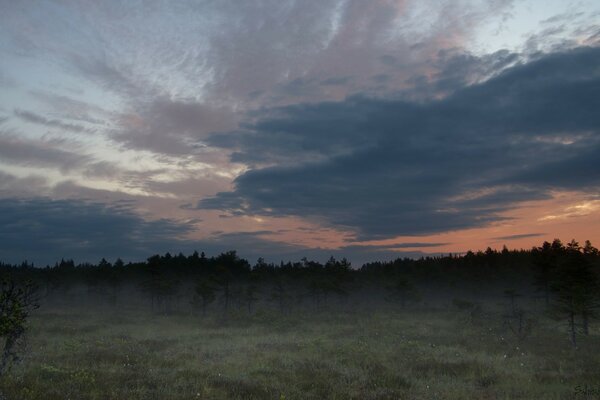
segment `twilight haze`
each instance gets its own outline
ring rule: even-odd
[[[234,249],[249,259],[263,256],[270,260],[347,256],[354,264],[405,255],[435,254],[493,247],[527,248],[553,238],[600,241],[600,3],[596,0],[463,0],[176,1],[0,1],[0,261],[53,263],[62,257],[97,262],[101,257],[140,260],[154,253],[204,251],[208,254]]]

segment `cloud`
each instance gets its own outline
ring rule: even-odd
[[[146,80],[144,76],[136,76],[134,72],[129,67],[117,64],[117,60],[111,61],[93,55],[94,54],[69,54],[69,64],[74,71],[97,84],[101,87],[130,99],[135,99],[149,97],[158,94],[155,86]]]
[[[13,88],[17,86],[15,80],[10,77],[7,73],[1,70],[0,71],[0,87],[5,88]]]
[[[434,60],[437,71],[430,78],[423,76],[417,76],[411,79],[416,82],[412,92],[413,97],[426,98],[432,98],[436,96],[451,94],[458,90],[475,83],[479,83],[497,75],[507,68],[523,60],[523,55],[505,50],[500,50],[494,53],[477,56],[468,53],[460,49],[455,48],[451,49],[441,49]]]
[[[157,251],[178,245],[177,239],[188,233],[191,229],[184,224],[179,224],[169,220],[145,220],[133,210],[133,203],[123,202],[110,205],[78,200],[53,200],[45,198],[16,199],[11,198],[0,199],[0,251],[4,261],[18,262],[26,259],[39,263],[51,263],[62,258],[74,258],[78,261],[97,261],[102,257],[136,259],[143,259]]]
[[[259,153],[267,167],[256,167],[235,179],[235,190],[199,201],[200,209],[219,209],[238,215],[301,216],[355,232],[362,239],[386,238],[402,235],[423,235],[484,226],[504,219],[503,213],[526,201],[550,198],[550,189],[597,190],[600,185],[600,160],[595,156],[600,148],[600,73],[596,67],[600,62],[600,48],[584,47],[558,53],[539,56],[533,61],[514,65],[485,81],[456,91],[442,99],[423,102],[377,99],[357,96],[338,102],[311,103],[266,110],[245,131],[234,134],[234,160],[259,160]],[[573,141],[554,140],[568,135]],[[215,135],[212,145],[218,144],[220,137]]]
[[[505,236],[498,237],[492,238],[495,240],[504,240],[508,241],[522,239],[527,238],[538,237],[546,235],[545,233],[526,233],[524,234],[517,234]]]
[[[183,155],[196,153],[203,148],[197,144],[210,133],[233,129],[236,125],[235,116],[230,109],[194,102],[186,102],[161,98],[157,98],[147,104],[141,103],[136,105],[135,114],[126,115],[122,117],[119,129],[110,136],[127,148],[138,149],[146,149],[162,154]]]
[[[547,151],[548,158],[546,162],[525,166],[517,173],[509,174],[504,181],[536,186],[551,189],[594,190],[600,186],[600,177],[596,171],[600,171],[600,160],[598,156],[600,149],[600,138],[597,131],[592,134],[573,144],[560,146],[554,151]],[[560,147],[564,148],[561,155]]]
[[[81,152],[80,143],[62,139],[49,139],[45,138],[35,139],[25,138],[12,132],[0,130],[0,158],[3,162],[28,167],[56,169],[63,174],[74,172],[81,172],[85,177],[102,178],[116,177],[121,170],[111,162],[105,161],[99,161],[93,156]]]
[[[354,0],[325,0],[318,3],[283,0],[243,4],[230,0],[197,4],[187,3],[174,7],[168,2],[156,0],[141,8],[122,3],[77,4],[45,3],[34,10],[24,5],[7,5],[1,23],[11,54],[27,54],[35,67],[51,65],[58,81],[74,79],[84,92],[80,97],[96,103],[94,111],[82,100],[69,99],[61,94],[42,95],[39,89],[30,91],[47,106],[64,107],[63,111],[54,109],[63,117],[83,121],[87,124],[75,124],[35,111],[19,111],[20,117],[31,122],[84,133],[88,123],[105,122],[106,132],[101,126],[93,127],[127,149],[141,149],[168,155],[197,155],[199,143],[210,133],[235,130],[241,112],[266,106],[327,99],[339,99],[356,92],[383,95],[405,86],[407,78],[438,68],[433,61],[439,49],[450,49],[464,44],[466,32],[510,6],[510,0],[490,1],[467,0],[458,7],[448,0],[433,5],[415,1],[379,0],[367,2]],[[389,77],[385,85],[373,85],[372,75]],[[236,161],[258,163],[246,152]],[[393,68],[380,61],[384,55],[395,60]],[[418,29],[424,17],[431,30]],[[112,108],[115,114],[107,115],[97,108]]]
[[[306,2],[291,0],[187,2],[150,1],[145,8],[124,2],[44,2],[35,6],[7,1],[0,16],[1,51],[0,86],[10,86],[11,93],[0,106],[2,129],[26,122],[72,133],[80,139],[69,142],[6,131],[0,132],[0,154],[6,174],[0,180],[1,195],[44,195],[109,199],[145,197],[144,201],[161,203],[151,211],[161,215],[184,213],[175,207],[221,190],[231,190],[201,201],[198,208],[223,210],[222,216],[256,215],[305,217],[321,227],[335,226],[348,240],[429,234],[489,225],[507,218],[504,213],[526,201],[549,198],[555,190],[598,191],[598,160],[598,49],[589,48],[566,50],[584,43],[598,44],[597,15],[588,10],[547,20],[525,45],[506,35],[511,49],[476,55],[464,50],[485,51],[495,44],[477,44],[479,28],[510,20],[506,11],[520,12],[512,0],[478,0],[422,2],[411,0],[329,0]],[[275,245],[267,233],[214,238],[204,244],[226,249],[232,241],[289,255],[307,249]],[[394,254],[400,248],[430,250],[420,238],[391,248],[352,248],[347,251]],[[15,171],[26,176],[29,167],[47,178],[11,176]],[[230,229],[240,229],[233,220],[220,219]],[[232,189],[228,179],[239,174]],[[497,38],[505,39],[500,25]]]
[[[19,177],[0,171],[0,197],[31,196],[44,192],[47,188],[47,180],[42,176],[38,176],[32,175],[24,177]]]
[[[4,25],[14,47],[29,54],[43,54],[63,61],[69,74],[77,74],[122,97],[127,101],[149,100],[161,96],[198,101],[209,97],[214,101],[235,103],[236,107],[247,107],[248,95],[261,91],[269,93],[260,100],[280,104],[289,103],[290,98],[279,90],[296,81],[324,83],[305,93],[310,99],[335,98],[367,89],[371,75],[384,74],[390,66],[381,62],[382,56],[394,59],[396,85],[417,72],[428,69],[431,56],[440,49],[462,46],[477,26],[507,11],[513,1],[507,0],[489,1],[467,0],[458,6],[450,0],[439,1],[434,4],[407,0],[375,0],[368,2],[353,0],[324,0],[318,3],[288,0],[270,1],[240,5],[238,1],[226,0],[197,4],[181,4],[175,7],[165,1],[151,1],[148,7],[141,8],[122,3],[82,4],[46,3],[38,7],[39,16],[22,6],[6,7]],[[340,76],[353,78],[341,83]],[[40,15],[53,15],[53,19],[44,19]],[[28,30],[18,29],[22,26],[31,26]]]
[[[50,92],[42,91],[37,91],[31,91],[30,93],[35,99],[56,114],[59,114],[68,119],[80,121],[91,124],[98,125],[106,125],[108,121],[114,116],[102,108],[87,102],[75,99],[69,96],[61,95]]]
[[[401,243],[397,243],[384,245],[374,245],[354,246],[351,247],[366,247],[374,249],[392,249],[415,248],[425,248],[445,246],[451,244],[447,242],[431,242],[433,243],[427,242],[405,242]]]
[[[14,110],[14,114],[21,119],[27,122],[38,124],[48,127],[53,128],[57,128],[63,130],[70,131],[78,133],[93,133],[94,131],[88,129],[81,125],[77,124],[66,123],[56,119],[48,119],[42,116],[35,113],[29,111],[19,110]]]
[[[21,165],[39,167],[49,167],[56,168],[63,172],[84,167],[92,159],[88,156],[61,149],[57,144],[50,141],[41,139],[37,140],[23,138],[0,131],[0,156],[2,160]]]
[[[76,74],[121,98],[125,106],[119,126],[109,132],[110,137],[128,149],[146,149],[158,153],[174,155],[197,154],[194,145],[213,132],[235,130],[238,120],[236,112],[304,100],[338,99],[354,92],[390,93],[390,88],[402,87],[407,78],[435,67],[430,58],[441,48],[451,48],[461,44],[467,24],[453,22],[467,19],[482,20],[508,6],[509,1],[496,1],[492,7],[487,2],[467,1],[460,8],[443,6],[444,13],[436,13],[430,24],[435,29],[417,34],[406,29],[420,17],[410,11],[417,9],[428,15],[417,2],[382,0],[367,2],[352,0],[327,0],[317,4],[285,0],[243,5],[229,1],[174,8],[160,2],[143,10],[110,4],[85,7],[66,7],[66,11],[86,16],[86,34],[76,41],[68,39],[62,48],[45,41],[59,42],[66,34],[61,28],[45,23],[32,33],[17,33],[36,43],[34,34],[44,35],[42,47],[56,49],[56,57],[64,57],[70,75]],[[380,55],[389,53],[397,61],[393,71],[380,61]],[[374,86],[370,77],[385,73],[389,78],[387,84]],[[156,29],[170,19],[180,21],[157,34]],[[246,152],[236,162],[256,163]],[[411,51],[415,41],[419,41],[419,51]]]
[[[530,34],[526,41],[524,46],[530,53],[556,51],[563,50],[578,45],[598,46],[600,42],[598,34],[600,33],[600,27],[598,23],[598,11],[591,10],[588,5],[588,9],[582,8],[570,8],[561,13],[541,21],[540,22],[541,31]]]
[[[344,76],[342,77],[331,77],[324,80],[320,82],[321,85],[330,86],[346,85],[347,84],[351,81],[352,77],[348,76]]]
[[[120,257],[126,261],[141,261],[153,254],[166,252],[190,254],[193,250],[204,251],[209,256],[232,250],[253,262],[260,257],[265,257],[269,262],[297,261],[304,257],[324,261],[331,256],[348,258],[357,266],[373,259],[392,259],[399,256],[422,254],[418,252],[396,252],[377,247],[362,246],[337,249],[315,249],[270,240],[262,237],[271,231],[228,233],[220,234],[204,240],[189,240],[195,221],[179,222],[167,219],[149,220],[142,218],[135,210],[135,203],[131,201],[118,201],[108,204],[98,202],[72,199],[66,200],[54,200],[40,197],[23,199],[9,198],[0,199],[0,252],[3,262],[20,262],[26,259],[40,266],[51,264],[63,258],[72,258],[77,262],[98,262],[102,257],[112,260]]]
[[[539,218],[539,221],[543,221],[562,220],[572,218],[587,216],[591,214],[596,213],[600,208],[600,200],[591,199],[580,203],[571,205],[567,207],[563,210],[556,213],[550,214],[543,217]]]

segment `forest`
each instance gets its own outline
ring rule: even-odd
[[[600,253],[589,241],[564,243],[557,239],[526,250],[492,249],[461,254],[372,262],[356,267],[345,259],[331,258],[324,263],[307,259],[269,264],[262,257],[252,264],[232,251],[208,257],[203,253],[153,255],[144,262],[101,261],[97,264],[80,264],[64,259],[52,266],[0,264],[0,346],[0,398],[39,399],[263,398],[284,399],[307,398],[562,398],[598,396],[600,387],[594,385],[600,366],[598,312],[600,305]]]

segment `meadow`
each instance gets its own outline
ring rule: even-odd
[[[32,314],[22,360],[0,379],[1,398],[25,400],[134,399],[527,399],[583,399],[600,398],[600,330],[593,324],[589,335],[581,338],[577,349],[570,347],[564,323],[545,316],[538,301],[531,301],[528,307],[534,318],[528,336],[518,339],[507,326],[503,317],[507,301],[501,297],[481,303],[475,312],[459,308],[450,301],[433,304],[417,303],[402,308],[395,304],[362,307],[359,303],[320,309],[303,308],[284,315],[272,307],[258,307],[251,315],[242,308],[232,309],[227,316],[213,312],[204,317],[179,310],[168,315],[158,314],[135,304],[100,305],[81,301],[46,305]]]

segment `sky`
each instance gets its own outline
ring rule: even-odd
[[[88,263],[106,259],[143,260],[154,253],[205,251],[209,256],[233,249],[252,262],[261,256],[270,261],[307,258],[347,257],[352,263],[490,248],[527,248],[555,239],[600,242],[600,3],[595,0],[342,0],[52,1],[20,2],[0,0],[0,262],[30,261],[43,265],[65,258]]]

